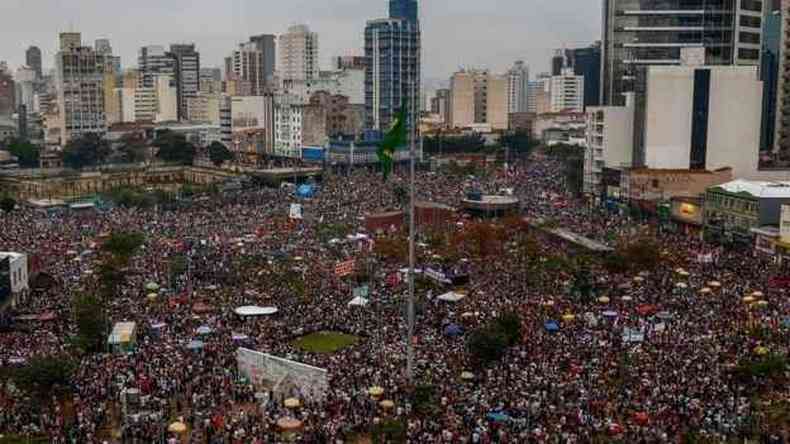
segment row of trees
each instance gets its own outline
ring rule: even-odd
[[[562,162],[566,189],[577,197],[583,193],[584,174],[584,150],[582,147],[565,144],[557,144],[543,149],[544,154]]]
[[[500,315],[484,327],[472,332],[467,339],[467,349],[474,365],[480,367],[484,367],[493,363],[502,358],[509,347],[516,345],[522,339],[522,326],[520,317],[516,313],[508,312]]]

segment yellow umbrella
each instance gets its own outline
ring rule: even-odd
[[[754,349],[754,353],[761,356],[768,354],[769,349],[763,346],[759,346]]]
[[[599,302],[605,304],[610,302],[610,298],[606,296],[601,296],[603,297],[599,297],[598,300]]]
[[[369,388],[368,392],[370,396],[375,397],[379,397],[383,395],[384,391],[383,387],[378,386],[374,386]]]
[[[292,418],[281,418],[276,422],[279,428],[285,431],[296,430],[302,426],[302,421]]]
[[[284,406],[287,408],[298,408],[301,404],[299,399],[295,398],[289,398],[284,401]]]
[[[379,405],[383,408],[383,409],[388,410],[393,408],[395,404],[394,403],[392,400],[382,400]]]
[[[680,272],[677,273],[682,277],[687,277],[689,276],[689,272],[683,270]]]
[[[168,432],[181,434],[186,432],[187,428],[186,424],[180,421],[177,421],[169,425],[168,430]]]
[[[575,315],[571,314],[566,314],[562,316],[563,321],[569,322],[574,320],[575,319]]]
[[[158,295],[155,293],[150,293],[147,295],[147,299],[151,301],[153,301],[157,299]]]
[[[745,296],[747,297],[743,297],[742,300],[745,303],[751,303],[755,301],[756,299],[752,296]]]

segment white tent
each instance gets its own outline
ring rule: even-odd
[[[439,300],[447,302],[457,302],[465,298],[465,295],[459,293],[453,292],[448,292],[438,297]]]
[[[278,308],[274,307],[245,306],[235,308],[235,313],[240,316],[253,316],[270,315],[278,312]]]
[[[369,300],[360,296],[356,296],[346,305],[351,306],[366,306],[369,302]]]

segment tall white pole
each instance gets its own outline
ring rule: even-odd
[[[413,383],[414,363],[414,350],[413,346],[415,325],[415,309],[414,302],[415,284],[414,280],[415,270],[415,154],[415,139],[416,123],[414,111],[414,97],[415,81],[413,78],[411,87],[412,91],[412,96],[408,103],[411,118],[410,139],[410,188],[409,211],[409,284],[408,307],[408,327],[407,350],[407,376],[410,383]]]

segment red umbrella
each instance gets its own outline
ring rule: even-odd
[[[637,307],[636,310],[640,315],[644,316],[648,316],[656,313],[657,309],[658,308],[654,305],[642,304]]]
[[[623,433],[624,431],[623,427],[620,424],[616,423],[612,423],[609,427],[608,431],[610,435],[618,435]]]
[[[634,418],[635,422],[640,425],[643,426],[647,425],[649,421],[649,417],[647,413],[645,412],[639,412],[635,413]]]

